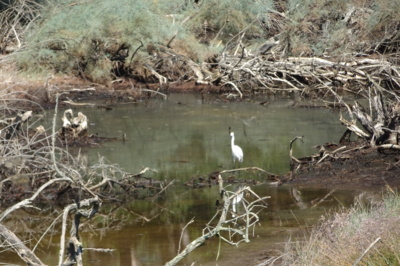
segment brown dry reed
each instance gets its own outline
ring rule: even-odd
[[[281,258],[281,265],[395,265],[400,265],[400,256],[398,252],[400,245],[400,219],[399,215],[400,207],[400,198],[398,193],[388,193],[383,195],[382,199],[368,204],[357,201],[352,208],[335,213],[329,218],[323,218],[320,225],[314,228],[309,236],[302,240],[291,240],[287,242],[285,254]]]

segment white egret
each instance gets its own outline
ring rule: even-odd
[[[231,144],[232,154],[233,162],[235,163],[236,160],[240,162],[243,162],[243,152],[242,150],[239,146],[234,144],[235,137],[234,136],[234,132],[230,132],[231,140]]]

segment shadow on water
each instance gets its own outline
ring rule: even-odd
[[[287,100],[275,101],[266,106],[250,102],[233,103],[203,102],[200,95],[181,94],[170,96],[167,101],[156,100],[134,105],[123,105],[110,111],[99,109],[81,109],[90,119],[89,132],[107,137],[118,137],[117,141],[105,143],[99,147],[80,152],[87,157],[87,164],[96,164],[99,155],[104,156],[108,161],[119,165],[128,172],[139,173],[145,166],[157,170],[153,177],[160,180],[176,180],[175,185],[171,187],[159,198],[153,201],[136,200],[124,205],[103,206],[101,213],[90,221],[93,227],[81,234],[84,247],[116,249],[113,254],[84,251],[84,261],[91,265],[161,265],[174,257],[186,245],[200,235],[205,225],[215,213],[215,202],[218,197],[218,188],[190,189],[184,186],[185,181],[194,176],[205,176],[214,171],[233,168],[230,147],[229,126],[235,132],[236,144],[242,147],[245,161],[240,166],[256,166],[275,174],[286,174],[289,169],[289,142],[296,136],[304,136],[303,142],[295,142],[294,155],[301,158],[317,151],[312,146],[328,142],[335,142],[340,138],[344,130],[339,121],[337,113],[319,109],[292,109]],[[306,228],[314,224],[334,207],[348,207],[359,193],[355,191],[335,191],[300,188],[297,195],[293,195],[293,188],[287,186],[273,187],[263,184],[251,188],[261,196],[270,196],[267,209],[260,214],[260,224],[256,227],[250,243],[234,247],[219,243],[218,237],[186,257],[182,265],[190,265],[193,261],[200,265],[231,265],[244,264],[248,258],[265,249],[282,249],[284,242],[291,233],[300,228]],[[38,250],[38,254],[48,265],[55,265],[58,260],[58,237],[47,238],[51,253],[44,244]],[[182,232],[183,228],[193,217],[195,221]],[[0,255],[0,261],[9,262],[4,255]],[[121,136],[125,133],[128,138],[124,142]],[[219,252],[219,261],[215,261]],[[247,178],[246,173],[240,178]]]

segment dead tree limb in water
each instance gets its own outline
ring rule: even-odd
[[[268,174],[269,175],[275,175],[271,173],[266,171],[267,170],[262,169],[258,167],[243,167],[245,168],[240,168],[225,170],[220,171],[219,174],[229,173],[233,172],[242,171],[257,171]]]
[[[257,213],[254,209],[257,208],[262,208],[266,206],[264,200],[271,197],[263,197],[261,198],[248,187],[244,187],[235,192],[228,191],[223,188],[222,177],[218,177],[222,204],[217,204],[217,212],[207,225],[207,226],[203,231],[203,235],[197,238],[187,245],[185,249],[174,258],[165,264],[169,266],[175,265],[191,252],[205,243],[209,239],[216,235],[219,236],[222,241],[232,245],[238,245],[241,241],[249,242],[249,229],[254,226],[259,220]],[[239,215],[232,214],[232,218],[227,218],[231,204],[233,210],[235,210],[236,204],[242,203],[245,211]],[[223,237],[223,232],[227,232],[230,236],[239,235],[243,238],[237,241]],[[251,202],[247,202],[244,197],[245,194],[250,194],[256,198]],[[235,225],[244,220],[245,225],[244,229],[236,227]],[[218,215],[220,216],[216,225],[211,224]]]
[[[59,265],[82,265],[82,251],[83,249],[81,241],[80,243],[79,230],[80,220],[82,216],[89,219],[95,215],[98,211],[101,205],[100,199],[96,198],[91,198],[69,205],[64,209],[62,227],[61,241],[60,246],[59,261]],[[63,264],[62,260],[64,255],[65,245],[65,237],[67,218],[70,211],[75,209],[76,211],[72,227],[70,233],[71,235],[67,247],[67,257]],[[92,207],[86,210],[82,209],[82,207]]]
[[[12,212],[23,207],[32,207],[32,202],[39,196],[41,192],[54,183],[59,182],[72,181],[68,178],[57,178],[48,181],[37,190],[33,196],[27,199],[25,199],[10,207],[0,214],[0,222],[8,215]]]
[[[24,260],[27,265],[37,266],[38,265],[45,265],[20,239],[11,231],[4,226],[5,225],[0,224],[0,238],[4,241],[11,247],[12,247],[22,260]]]

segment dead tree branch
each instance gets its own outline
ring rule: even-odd
[[[217,235],[225,242],[232,245],[238,245],[241,241],[249,242],[249,229],[259,221],[259,218],[254,208],[262,208],[266,206],[265,200],[271,197],[260,197],[249,188],[251,187],[244,187],[235,192],[228,191],[223,188],[222,178],[219,174],[220,194],[222,203],[217,205],[217,212],[207,225],[207,227],[203,230],[203,234],[187,245],[183,251],[174,258],[165,264],[168,266],[175,265],[191,252],[205,243],[209,239]],[[244,212],[236,216],[236,207],[238,204],[242,204],[244,208]],[[256,198],[254,201],[248,202],[243,198],[246,193]],[[243,220],[245,221],[244,230],[235,226]],[[232,218],[228,219],[228,214],[232,204]],[[232,236],[239,235],[242,237],[238,240],[232,240]],[[223,236],[222,232],[227,232],[231,237],[228,238]],[[219,216],[219,218],[216,225],[212,225],[214,220]]]
[[[12,247],[22,260],[24,260],[27,265],[33,265],[31,266],[41,265],[41,266],[45,265],[20,239],[11,231],[4,226],[4,225],[0,223],[0,236],[2,240],[8,243],[8,245]]]
[[[82,216],[89,219],[95,215],[98,211],[101,205],[101,203],[98,198],[92,198],[90,199],[83,200],[78,203],[71,204],[64,208],[62,224],[62,230],[60,244],[59,262],[58,266],[65,265],[82,265],[82,243],[80,242],[79,231],[80,220]],[[73,210],[77,210],[74,217],[74,222],[71,229],[71,235],[67,247],[67,257],[63,264],[62,262],[65,250],[65,238],[67,219],[69,212]],[[92,207],[86,210],[82,209],[84,207]]]
[[[32,202],[39,196],[41,192],[49,186],[55,183],[60,182],[70,182],[72,181],[68,178],[58,178],[50,180],[43,185],[35,192],[33,196],[27,199],[25,199],[10,207],[0,214],[0,222],[2,222],[5,217],[14,211],[23,207],[32,207]]]

